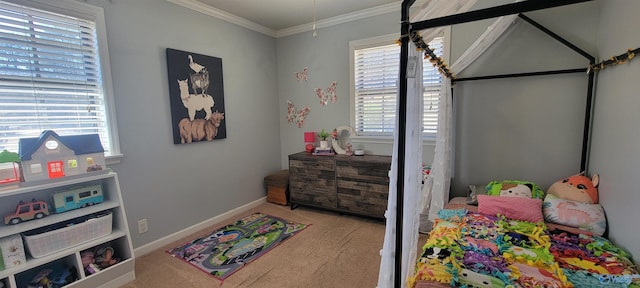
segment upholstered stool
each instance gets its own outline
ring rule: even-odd
[[[264,177],[264,181],[267,186],[267,201],[273,203],[283,205],[288,205],[288,197],[289,171],[290,170],[286,169],[269,175]]]

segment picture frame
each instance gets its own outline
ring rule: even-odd
[[[224,102],[222,59],[217,57],[210,56],[174,49],[168,47],[166,51],[168,74],[168,81],[174,144],[182,144],[223,139],[227,137]]]

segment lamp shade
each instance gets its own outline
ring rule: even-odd
[[[307,143],[311,143],[315,142],[315,132],[304,132],[304,142]]]

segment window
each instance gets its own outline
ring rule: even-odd
[[[37,164],[32,164],[30,165],[30,169],[32,174],[37,174],[42,173],[42,169],[41,165],[36,163]]]
[[[395,128],[397,84],[399,74],[400,46],[394,43],[398,36],[384,36],[350,42],[352,70],[351,88],[352,96],[351,122],[358,136],[392,136]],[[441,90],[442,77],[427,59],[423,61],[424,111],[423,130],[424,136],[434,138],[437,130],[438,110],[438,103]],[[439,57],[443,55],[445,36],[437,37],[428,44]]]
[[[103,12],[101,8],[82,3],[56,0],[11,0],[12,3],[0,0],[0,150],[18,151],[18,138],[38,137],[43,130],[53,130],[60,135],[99,134],[107,156],[120,154],[116,130],[107,47],[106,42]]]

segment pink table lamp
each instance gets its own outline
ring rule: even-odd
[[[304,132],[304,139],[305,143],[307,143],[305,147],[306,152],[310,153],[313,152],[314,148],[315,138],[315,132]]]

